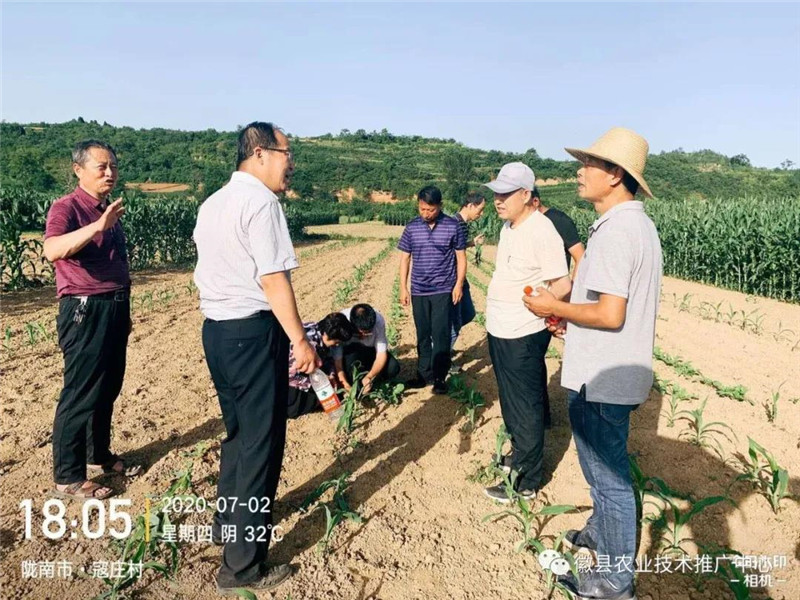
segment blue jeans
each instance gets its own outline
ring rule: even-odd
[[[471,297],[470,287],[468,282],[464,280],[463,289],[463,293],[461,301],[457,304],[451,306],[451,342],[450,346],[452,350],[462,327],[472,321],[476,317],[476,312],[473,301]]]
[[[597,554],[601,560],[608,556],[609,571],[598,568],[598,572],[619,586],[627,586],[633,578],[636,544],[636,507],[629,465],[627,446],[630,413],[636,406],[594,402],[586,402],[584,385],[580,392],[567,389],[569,415],[582,472],[589,486],[593,504],[593,512],[584,529],[598,542]]]

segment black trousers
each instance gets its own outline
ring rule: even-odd
[[[375,347],[368,347],[358,343],[352,343],[343,346],[343,362],[345,373],[349,382],[352,383],[352,376],[353,368],[358,362],[360,365],[359,370],[368,372],[374,363],[377,353]],[[396,358],[389,352],[387,352],[388,356],[386,364],[376,379],[375,383],[393,379],[399,374],[401,367]]]
[[[517,490],[538,490],[542,485],[544,438],[544,396],[546,389],[545,356],[551,335],[546,329],[517,339],[503,339],[489,335],[489,351],[497,381],[503,419],[512,442],[512,469],[519,473],[516,485]]]
[[[227,435],[222,443],[218,498],[226,498],[227,510],[214,514],[214,529],[221,532],[223,525],[231,525],[236,539],[225,544],[218,580],[221,585],[243,585],[257,580],[262,574],[261,563],[266,560],[270,538],[273,505],[282,465],[286,433],[289,341],[272,312],[265,311],[252,318],[223,321],[205,320],[203,326],[203,344],[207,362],[218,396]]]
[[[427,382],[444,381],[450,367],[451,316],[452,298],[451,293],[420,296],[412,295],[411,299],[417,338],[418,366],[418,372]]]
[[[127,343],[130,329],[130,307],[128,291],[118,292],[115,300],[114,295],[88,296],[85,301],[75,297],[61,298],[56,320],[59,344],[64,358],[64,384],[55,412],[52,437],[54,481],[61,485],[86,480],[86,463],[103,464],[111,460],[110,442],[113,405],[121,389],[125,372]]]

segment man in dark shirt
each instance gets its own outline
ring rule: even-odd
[[[577,268],[585,250],[580,238],[577,228],[573,220],[561,210],[546,206],[542,203],[540,193],[537,186],[533,187],[532,198],[533,206],[553,223],[564,244],[565,253],[568,269],[570,269],[572,257],[575,261],[575,267],[572,271],[572,278],[574,279]],[[544,374],[544,423],[546,428],[550,427],[552,421],[549,398],[547,390],[547,372],[545,365]]]
[[[458,223],[467,241],[466,246],[467,248],[482,244],[484,240],[484,235],[477,235],[474,240],[469,240],[469,223],[480,218],[486,206],[485,196],[477,192],[471,192],[462,200],[460,210],[455,213],[453,217]],[[461,301],[452,308],[451,342],[451,352],[454,346],[462,327],[472,321],[475,317],[476,313],[470,290],[469,283],[465,278],[463,286],[463,295]],[[451,375],[460,372],[461,368],[457,365],[452,365],[450,369]]]
[[[87,470],[133,476],[141,473],[141,466],[128,464],[109,450],[113,405],[122,385],[126,361],[126,351],[130,326],[130,280],[125,238],[119,219],[124,212],[121,199],[109,203],[109,198],[118,178],[116,153],[108,144],[93,139],[77,143],[72,153],[73,169],[79,183],[73,192],[55,201],[48,212],[44,245],[44,256],[55,265],[57,294],[60,299],[57,326],[59,342],[64,358],[64,385],[56,409],[52,436],[55,495],[62,497],[103,499],[113,495],[113,490],[87,480]]]
[[[583,256],[585,250],[580,238],[577,228],[573,220],[566,214],[560,210],[555,208],[545,206],[542,202],[539,190],[535,185],[532,195],[534,207],[550,219],[562,239],[564,243],[565,253],[568,269],[571,265],[571,259],[575,259],[575,270]]]
[[[417,337],[418,363],[417,376],[406,383],[408,388],[420,388],[432,382],[434,393],[442,394],[447,392],[446,380],[450,364],[451,307],[461,301],[466,270],[466,241],[463,231],[456,220],[441,212],[442,198],[440,190],[434,186],[427,186],[418,193],[419,215],[407,225],[398,244],[398,248],[401,252],[400,271],[400,299],[403,306],[412,305]],[[411,285],[409,290],[409,269],[411,273]]]

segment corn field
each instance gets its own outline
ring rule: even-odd
[[[646,211],[657,227],[662,245],[665,275],[709,284],[742,292],[796,303],[800,301],[800,197],[772,198],[748,198],[666,201],[649,199],[645,204]],[[573,195],[547,199],[547,204],[562,210],[574,220],[582,239],[586,242],[589,227],[598,216],[586,202],[576,199]],[[496,243],[502,223],[493,206],[488,205],[481,219],[471,225],[473,234],[484,233],[488,243]]]
[[[649,200],[645,208],[658,228],[664,255],[664,274],[791,302],[800,302],[800,197],[662,201]],[[127,237],[131,268],[140,269],[169,264],[190,264],[196,256],[191,236],[200,202],[190,197],[173,195],[146,196],[138,194],[126,197],[126,212],[122,222]],[[52,267],[42,258],[41,237],[47,210],[53,199],[37,193],[27,193],[18,188],[0,189],[0,237],[2,288],[6,290],[41,285],[52,281]],[[360,205],[288,202],[286,211],[291,237],[301,239],[306,225],[336,223],[341,215],[380,219],[388,225],[405,225],[417,215],[415,202],[374,205],[368,210]],[[546,203],[562,210],[573,218],[584,241],[596,214],[588,204],[576,198],[572,190],[560,189],[546,193]],[[483,233],[488,243],[496,243],[502,223],[490,202],[480,220],[471,224],[472,234]]]

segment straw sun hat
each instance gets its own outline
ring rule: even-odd
[[[638,182],[642,191],[649,197],[653,196],[643,176],[646,161],[649,149],[649,145],[645,139],[633,131],[625,128],[616,127],[607,132],[586,149],[564,148],[567,152],[583,163],[587,157],[594,157],[620,166]]]

